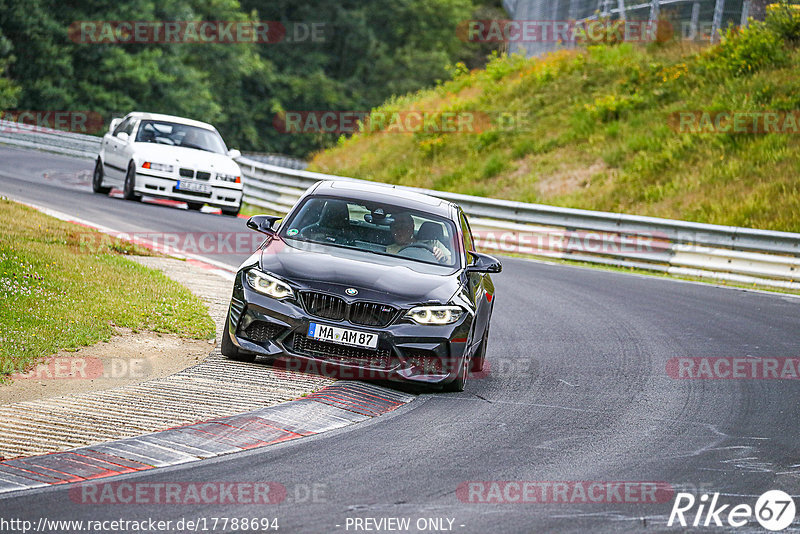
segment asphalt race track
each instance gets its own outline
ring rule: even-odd
[[[674,498],[661,502],[567,502],[481,503],[456,488],[471,481],[601,481],[656,481],[695,495],[719,493],[719,503],[754,505],[758,495],[776,488],[793,495],[800,508],[800,380],[718,380],[674,379],[666,372],[669,359],[681,357],[800,357],[800,298],[506,258],[503,273],[493,276],[498,292],[488,351],[489,373],[471,380],[463,394],[427,394],[390,415],[322,435],[190,465],[122,476],[119,480],[142,483],[273,481],[287,487],[287,499],[276,505],[119,504],[102,506],[81,504],[70,498],[68,485],[0,497],[0,516],[31,519],[149,519],[277,517],[281,532],[354,532],[354,518],[411,518],[411,533],[420,519],[445,518],[443,526],[457,532],[656,532],[666,530]],[[0,147],[0,194],[45,206],[119,230],[163,232],[243,232],[244,220],[153,204],[128,202],[90,193],[91,162],[43,153]],[[214,254],[213,259],[234,266],[248,254]],[[745,527],[725,530],[765,532],[753,517]]]

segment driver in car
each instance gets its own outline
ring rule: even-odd
[[[441,230],[440,226],[433,222],[427,222],[422,225],[417,236],[414,235],[414,222],[412,216],[406,212],[395,214],[391,227],[393,243],[386,246],[386,252],[393,254],[397,254],[402,250],[416,243],[428,244],[425,248],[431,251],[440,263],[451,264],[451,251],[436,236],[436,229],[441,235]],[[429,232],[432,235],[424,235]]]
[[[181,142],[181,146],[186,146],[192,148],[201,148],[203,145],[203,141],[199,132],[194,128],[188,128],[185,130],[185,134]]]

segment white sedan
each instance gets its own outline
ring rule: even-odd
[[[189,209],[199,210],[204,204],[220,208],[223,214],[236,216],[239,212],[242,199],[241,169],[233,159],[241,155],[238,150],[228,150],[218,131],[209,124],[175,116],[134,112],[121,119],[113,119],[108,132],[104,135],[100,152],[96,162],[92,183],[94,193],[106,194],[114,187],[121,189],[126,200],[141,200],[142,195],[180,200],[187,203]]]

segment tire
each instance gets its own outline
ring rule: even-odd
[[[221,211],[223,215],[236,217],[239,213],[241,208],[241,204],[240,203],[237,207],[233,208],[221,208]]]
[[[467,381],[471,360],[469,356],[465,354],[460,364],[461,369],[458,377],[444,386],[442,391],[451,392],[463,392]]]
[[[224,329],[222,333],[221,348],[221,353],[229,359],[244,362],[254,362],[256,358],[256,354],[247,353],[239,350],[237,346],[232,341],[230,338],[230,327],[229,318],[226,318],[226,321]]]
[[[94,193],[107,195],[110,191],[112,187],[105,187],[102,185],[103,177],[103,170],[102,163],[99,157],[97,158],[92,180],[92,189]]]
[[[204,203],[194,202],[186,202],[188,209],[194,211],[199,211],[204,205]]]
[[[123,188],[123,198],[126,200],[137,201],[141,201],[141,195],[136,194],[134,190],[135,186],[135,166],[133,162],[131,162],[128,167]]]

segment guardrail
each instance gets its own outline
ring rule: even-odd
[[[739,283],[800,290],[800,234],[697,223],[659,218],[583,210],[484,198],[453,193],[396,186],[400,189],[411,190],[435,196],[461,205],[470,218],[478,246],[485,250],[517,255],[571,260],[627,268],[638,268],[681,276],[702,277]],[[245,202],[274,212],[285,213],[308,187],[321,180],[364,181],[355,179],[275,166],[243,157],[237,160],[242,168]],[[94,159],[98,153],[100,138],[64,132],[24,130],[18,124],[0,120],[0,142]]]
[[[101,138],[96,136],[49,129],[6,120],[0,120],[0,143],[27,148],[33,148],[68,155],[92,159],[96,158],[100,150]]]

